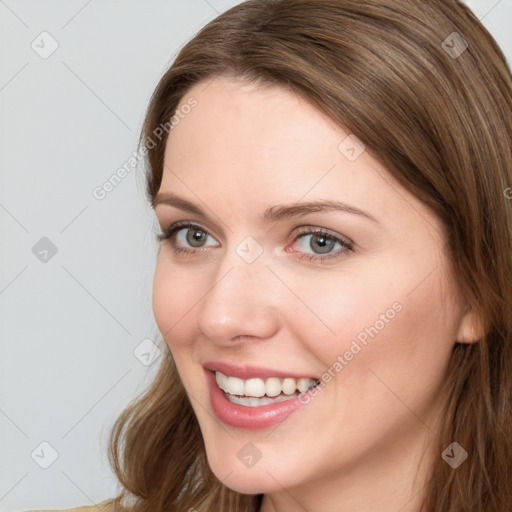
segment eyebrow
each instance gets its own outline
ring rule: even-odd
[[[374,222],[379,223],[377,219],[369,213],[348,204],[339,201],[331,200],[319,200],[315,201],[305,202],[287,205],[277,205],[269,208],[262,214],[261,219],[262,223],[269,224],[273,222],[277,222],[288,218],[304,216],[315,212],[334,211],[339,211],[364,217]],[[153,208],[161,204],[175,207],[192,214],[195,214],[203,218],[207,218],[207,216],[201,208],[195,204],[185,199],[170,193],[158,193],[152,203]]]

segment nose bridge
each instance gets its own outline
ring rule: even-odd
[[[240,245],[235,249],[227,251],[218,267],[208,292],[204,297],[199,307],[198,324],[199,329],[209,338],[218,343],[229,343],[239,337],[247,336],[259,338],[271,337],[278,328],[278,317],[270,287],[270,280],[272,275],[265,266],[264,258],[260,257],[252,261],[243,257],[253,250],[245,252],[239,250]],[[241,249],[248,249],[242,242]]]

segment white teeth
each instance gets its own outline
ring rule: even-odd
[[[227,376],[220,372],[216,372],[216,381],[220,388],[224,390],[227,389],[227,383],[228,379]]]
[[[264,396],[266,391],[265,386],[265,382],[261,379],[257,378],[253,378],[245,381],[244,395],[246,396],[259,397],[257,398]]]
[[[297,384],[297,388],[301,393],[305,392],[311,387],[310,384],[310,379],[304,378],[302,378],[298,380]]]
[[[265,383],[266,393],[267,396],[272,397],[278,396],[281,392],[281,382],[279,378],[268,378]]]
[[[265,397],[261,398],[245,397],[240,397],[233,395],[227,394],[228,400],[233,403],[249,407],[255,407],[267,405],[275,403],[289,400],[294,398],[298,395],[288,396],[280,396],[274,399]]]
[[[268,378],[265,380],[258,378],[253,378],[245,380],[234,377],[229,377],[217,370],[215,373],[217,383],[222,390],[228,393],[228,397],[232,402],[250,406],[266,405],[266,403],[272,403],[293,398],[299,393],[303,393],[318,383],[317,379],[301,378],[297,380],[293,378],[286,378],[282,379],[275,377]],[[240,403],[240,397],[251,397],[241,400],[245,403]],[[265,397],[278,397],[271,400],[267,398],[260,398]],[[288,396],[279,397],[281,393]],[[229,395],[238,395],[236,397]]]
[[[245,385],[243,380],[235,377],[227,377],[227,387],[230,391],[229,392],[236,395],[244,395],[245,393]]]
[[[296,382],[294,378],[285,378],[282,383],[282,390],[284,394],[289,395],[293,394],[295,391],[297,386]]]

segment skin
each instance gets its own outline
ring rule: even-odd
[[[173,128],[167,143],[161,192],[171,192],[194,203],[206,212],[205,218],[162,203],[154,208],[162,231],[178,221],[193,221],[206,231],[202,248],[187,244],[185,227],[173,242],[196,253],[175,254],[172,239],[162,242],[154,278],[153,308],[157,324],[171,350],[202,430],[210,466],[217,477],[232,489],[247,494],[265,493],[262,511],[355,511],[406,512],[418,511],[427,466],[441,454],[429,448],[440,407],[449,358],[456,340],[477,340],[476,322],[453,282],[441,221],[420,201],[398,184],[367,150],[352,162],[337,147],[351,133],[333,122],[306,101],[283,87],[255,85],[227,76],[194,86],[182,101],[195,97],[199,104]],[[322,389],[309,403],[276,427],[254,432],[222,425],[212,411],[201,363],[212,359],[290,371],[319,378],[349,349],[354,338],[398,303],[402,308]],[[376,220],[340,211],[315,212],[269,224],[262,223],[259,216],[270,207],[320,199],[340,200],[371,214]],[[330,260],[309,261],[303,257],[323,253],[311,235],[296,233],[298,227],[323,228],[353,243],[352,251],[335,244]],[[235,252],[239,243],[251,235],[264,251],[253,263],[247,263]],[[252,468],[244,467],[236,453],[250,441],[263,455]]]

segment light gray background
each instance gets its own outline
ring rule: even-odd
[[[133,155],[148,100],[160,77],[184,42],[213,17],[240,1],[218,0],[31,0],[0,0],[0,224],[1,228],[0,279],[0,512],[22,511],[35,508],[62,508],[96,503],[114,495],[118,490],[106,456],[109,430],[118,414],[149,382],[158,364],[146,365],[134,355],[147,352],[143,340],[156,340],[158,333],[151,310],[152,275],[156,258],[156,221],[146,204],[142,168],[135,169],[101,201],[91,194]],[[468,2],[512,59],[512,0],[473,0]],[[57,247],[57,253],[43,262],[31,250],[45,236]],[[31,47],[33,40],[38,52],[50,51],[52,41],[41,33],[47,31],[60,46],[45,60]]]

